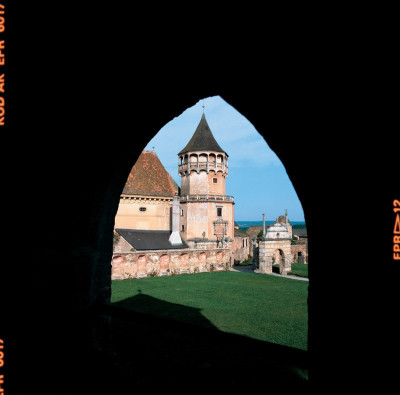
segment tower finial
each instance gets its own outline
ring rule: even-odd
[[[205,108],[204,102],[204,98],[203,100],[203,106],[202,104],[203,110],[203,115],[204,113],[204,106]]]

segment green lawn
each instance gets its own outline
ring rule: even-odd
[[[308,279],[308,264],[296,263],[292,263],[291,267],[291,271],[290,274],[293,274],[302,277],[307,277]]]
[[[291,266],[291,271],[287,273],[290,275],[294,275],[300,277],[308,278],[308,264],[296,263],[292,263]],[[278,264],[274,264],[273,266],[273,270],[275,273],[279,273],[279,269],[280,265]]]
[[[119,306],[136,311],[186,322],[199,326],[212,327],[222,331],[246,336],[257,339],[305,350],[307,349],[307,329],[308,315],[307,308],[308,282],[300,281],[272,276],[228,271],[224,272],[205,273],[164,277],[112,281],[112,303]]]

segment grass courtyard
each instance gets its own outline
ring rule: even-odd
[[[112,281],[112,304],[129,310],[192,324],[201,327],[213,328],[221,331],[300,349],[307,350],[308,313],[307,308],[308,282],[260,274],[225,271],[224,272],[202,273],[198,274]]]

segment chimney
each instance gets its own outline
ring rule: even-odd
[[[172,232],[169,238],[169,242],[173,245],[183,244],[179,233],[179,211],[180,209],[179,196],[175,195],[173,198],[172,213]]]

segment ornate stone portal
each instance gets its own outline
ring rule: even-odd
[[[271,274],[273,270],[272,269],[274,264],[279,264],[279,270],[281,275],[285,275],[291,271],[292,258],[291,253],[291,237],[287,225],[280,223],[278,221],[268,228],[268,230],[259,241],[259,273]]]

